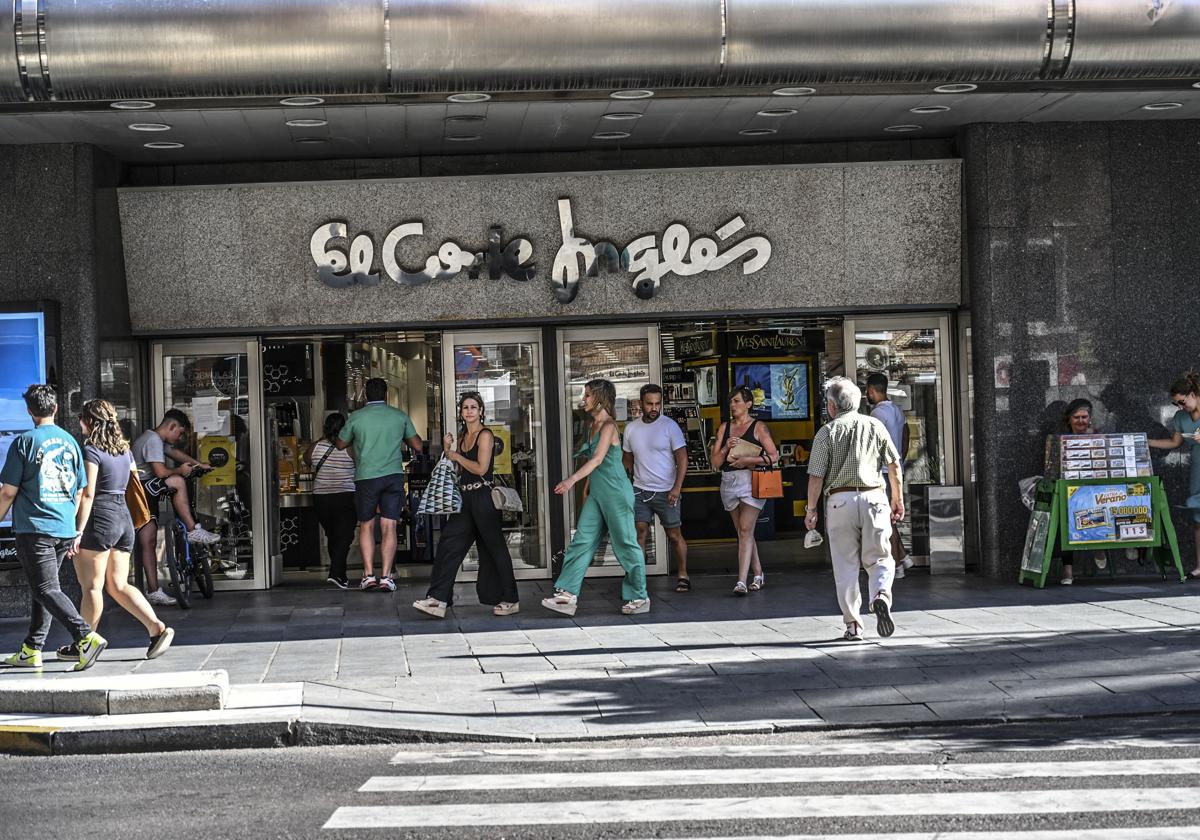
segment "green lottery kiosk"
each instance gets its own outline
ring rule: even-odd
[[[1055,551],[1146,549],[1164,580],[1172,563],[1182,583],[1186,579],[1180,558],[1177,540],[1160,478],[1153,475],[1146,434],[1053,435],[1047,442],[1046,477],[1038,482],[1023,555],[1019,582],[1032,581],[1041,589],[1052,569]],[[1111,575],[1114,564],[1106,564]]]

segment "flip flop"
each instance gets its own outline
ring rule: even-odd
[[[691,588],[690,578],[686,577],[678,577],[674,592],[680,593],[689,592]]]

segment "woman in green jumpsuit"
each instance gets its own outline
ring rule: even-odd
[[[636,535],[633,488],[624,467],[619,432],[612,416],[616,391],[611,382],[599,378],[585,384],[582,406],[594,418],[584,443],[577,454],[588,459],[581,467],[555,487],[555,494],[564,495],[583,478],[588,478],[588,494],[578,518],[576,531],[565,553],[562,570],[555,585],[555,595],[541,602],[547,609],[573,616],[584,575],[607,528],[613,550],[625,573],[622,584],[623,614],[630,615],[650,612],[650,602],[646,589],[645,560]]]

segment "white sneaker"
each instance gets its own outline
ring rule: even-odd
[[[577,608],[577,596],[571,593],[559,590],[552,597],[543,599],[541,602],[543,607],[556,612],[569,616],[573,616]]]
[[[387,577],[380,577],[378,587],[379,591],[395,592],[397,587],[393,579],[389,576]]]
[[[630,615],[641,614],[650,612],[650,598],[644,599],[634,599],[627,602],[622,606],[621,611],[623,615]]]
[[[1073,577],[1064,577],[1060,582],[1061,585],[1068,586],[1073,585]]]
[[[421,600],[415,601],[412,605],[416,610],[436,618],[444,618],[446,612],[447,604],[439,600],[432,598],[426,598]]]
[[[895,569],[894,577],[896,580],[905,578],[905,566],[901,563],[897,563]]]
[[[173,606],[177,604],[176,599],[164,592],[161,587],[155,591],[150,593],[146,596],[149,603],[155,606]]]
[[[914,561],[911,555],[907,554],[898,562],[898,568],[911,569],[914,565]]]
[[[201,525],[197,524],[195,528],[188,532],[186,538],[188,542],[205,544],[210,545],[221,541],[220,534],[216,534],[205,529]]]
[[[857,623],[846,624],[846,629],[842,638],[846,641],[852,641],[859,642],[864,640],[861,632],[861,626]]]

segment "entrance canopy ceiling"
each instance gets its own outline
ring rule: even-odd
[[[0,18],[14,37],[0,39],[0,143],[89,142],[130,163],[574,150],[619,145],[637,147],[948,136],[966,122],[1195,118],[1200,101],[1200,0],[611,0],[601,2],[525,0],[138,0],[0,0]]]

